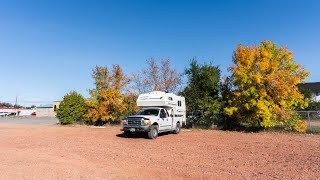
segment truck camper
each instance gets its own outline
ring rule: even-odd
[[[159,91],[154,91],[144,94],[140,94],[137,100],[137,105],[142,109],[135,115],[126,117],[122,122],[122,130],[126,136],[130,136],[134,133],[139,133],[143,132],[147,133],[149,138],[156,139],[159,133],[164,132],[172,132],[176,134],[179,134],[182,124],[186,122],[186,113],[185,98],[171,93],[167,93]]]

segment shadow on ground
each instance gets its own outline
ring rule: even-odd
[[[128,136],[126,136],[126,135],[122,133],[120,134],[115,135],[120,138],[131,138],[135,139],[140,138],[149,139],[147,133],[133,133],[132,135]],[[167,132],[162,132],[164,133],[160,133],[159,132],[158,137],[165,136],[172,134],[173,133]]]

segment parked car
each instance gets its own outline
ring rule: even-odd
[[[5,117],[9,115],[9,112],[0,112],[0,115],[1,117]]]
[[[10,116],[16,116],[16,112],[11,112],[7,115]]]

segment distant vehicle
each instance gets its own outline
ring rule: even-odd
[[[0,116],[3,117],[5,117],[9,115],[11,113],[7,112],[0,112]]]
[[[16,114],[16,112],[11,112],[7,115],[10,116],[15,116]]]
[[[36,116],[36,112],[32,112],[31,114],[32,116]]]
[[[130,136],[134,133],[141,133],[143,132],[148,133],[148,137],[151,139],[155,139],[158,137],[158,133],[163,132],[173,132],[178,135],[182,127],[182,123],[186,123],[186,113],[185,98],[171,93],[167,93],[159,91],[153,91],[146,94],[140,94],[137,100],[137,104],[142,110],[135,115],[126,117],[122,122],[122,130],[126,136]]]

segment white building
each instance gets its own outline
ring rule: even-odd
[[[311,100],[318,102],[320,102],[320,82],[314,82],[310,83],[302,83],[298,84],[298,86],[300,90],[303,89],[309,89],[312,93],[312,97],[313,99]]]
[[[60,101],[54,101],[53,104],[49,104],[37,106],[36,111],[37,111],[36,114],[37,117],[56,117],[56,111],[59,107],[60,103]]]
[[[36,111],[33,109],[28,109],[18,108],[14,108],[0,107],[0,116],[30,116]]]

